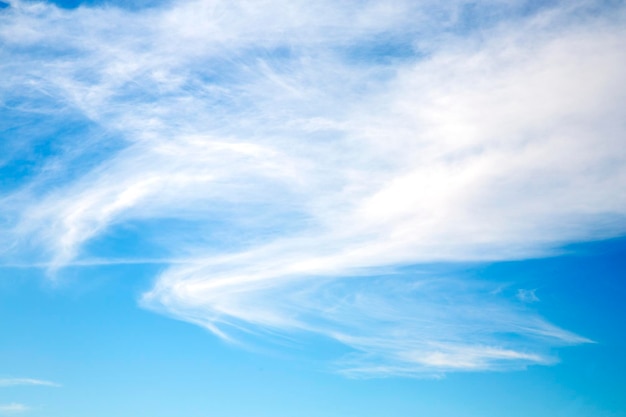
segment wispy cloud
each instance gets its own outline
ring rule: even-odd
[[[142,300],[142,305],[203,326],[228,339],[238,332],[314,332],[348,345],[357,352],[342,362],[345,372],[361,375],[394,374],[435,374],[448,371],[520,368],[526,364],[554,362],[551,347],[587,341],[552,325],[484,284],[458,276],[431,274],[427,265],[439,262],[512,260],[551,255],[566,243],[618,236],[626,232],[626,149],[624,145],[626,96],[626,35],[623,6],[604,11],[585,1],[534,9],[525,2],[483,1],[470,13],[462,0],[443,6],[430,2],[267,2],[254,5],[241,1],[186,1],[148,10],[128,11],[110,7],[63,10],[41,3],[15,1],[0,13],[2,113],[15,124],[6,146],[13,158],[29,156],[35,166],[1,196],[4,257],[58,268],[103,257],[98,248],[123,232],[134,236],[133,263],[149,256],[149,249],[184,263],[172,263]],[[81,121],[73,131],[64,120]],[[12,172],[9,158],[0,167]]]
[[[518,289],[517,294],[517,298],[521,301],[527,303],[532,303],[540,301],[536,294],[536,289],[529,290],[527,289]]]
[[[40,386],[59,387],[60,385],[54,382],[49,381],[45,380],[30,378],[0,378],[0,387],[5,387],[25,385],[30,386]]]
[[[9,414],[20,413],[25,412],[30,410],[30,407],[20,403],[12,403],[8,404],[0,404],[0,413],[5,414]]]

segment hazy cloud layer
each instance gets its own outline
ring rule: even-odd
[[[203,326],[228,339],[238,334],[320,334],[355,350],[340,363],[344,372],[356,375],[418,375],[460,370],[507,369],[554,362],[551,347],[587,341],[541,319],[520,302],[535,292],[505,296],[493,285],[428,271],[432,262],[497,261],[551,255],[565,244],[618,236],[626,232],[626,87],[626,37],[624,8],[583,1],[533,9],[528,2],[451,2],[445,7],[432,2],[266,2],[186,1],[131,11],[111,7],[62,10],[42,3],[16,2],[0,12],[0,88],[5,142],[0,168],[14,174],[14,160],[29,160],[29,168],[20,172],[20,180],[3,184],[0,203],[4,258],[47,265],[52,273],[70,263],[107,262],[160,261],[171,264],[141,301],[144,306]],[[130,257],[98,250],[124,233],[133,235]]]

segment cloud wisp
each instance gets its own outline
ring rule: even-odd
[[[60,385],[54,382],[49,381],[45,380],[30,378],[0,378],[0,387],[25,386],[38,386],[59,387]]]
[[[13,414],[22,413],[30,410],[30,407],[20,403],[10,403],[8,404],[0,404],[0,413],[3,414]]]
[[[626,232],[626,118],[626,36],[624,7],[603,10],[585,1],[531,10],[525,2],[483,1],[474,11],[486,19],[472,19],[463,0],[441,7],[432,2],[315,2],[267,1],[261,6],[238,1],[184,1],[145,10],[87,7],[67,11],[42,3],[15,1],[0,13],[2,112],[13,125],[0,167],[10,174],[15,159],[29,159],[33,167],[2,188],[0,219],[5,238],[1,248],[6,259],[49,265],[52,273],[71,263],[101,262],[104,244],[132,234],[136,259],[148,259],[150,251],[174,260],[140,301],[146,307],[201,325],[230,341],[237,332],[284,334],[315,333],[344,344],[355,351],[341,362],[344,372],[354,375],[423,375],[454,371],[512,369],[555,361],[550,348],[589,341],[552,325],[523,306],[496,293],[489,284],[450,275],[426,274],[433,263],[478,262],[523,259],[554,254],[565,244],[619,236]]]

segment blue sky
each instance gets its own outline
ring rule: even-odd
[[[44,2],[9,0],[0,9],[0,303],[3,339],[0,345],[0,415],[55,416],[415,416],[486,417],[507,416],[626,417],[626,312],[624,307],[626,262],[626,6],[620,1],[352,1],[68,1]]]

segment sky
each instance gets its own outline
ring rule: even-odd
[[[412,0],[253,0],[2,0],[0,12],[0,416],[51,417],[115,416],[322,417],[422,416],[427,417],[626,417],[626,70],[626,3],[618,0]]]

